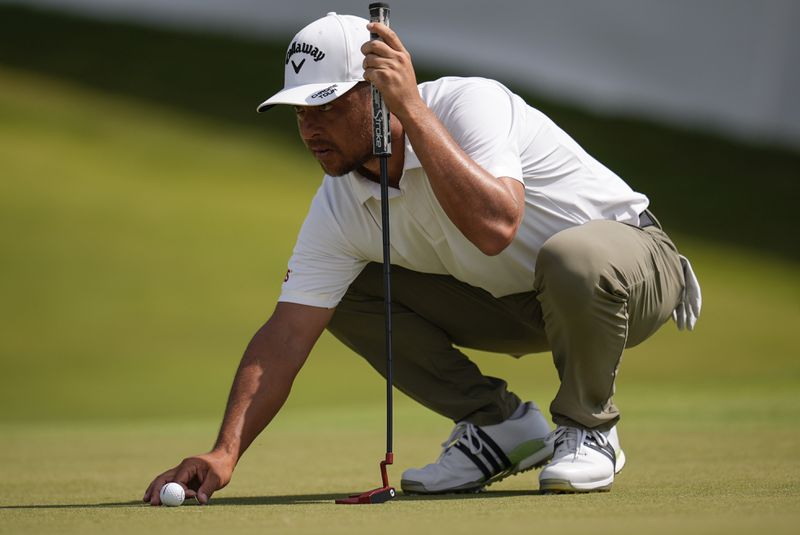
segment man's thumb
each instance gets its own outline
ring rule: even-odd
[[[217,477],[211,474],[209,474],[207,478],[203,481],[197,492],[197,498],[198,502],[202,505],[206,505],[213,494],[217,488]]]

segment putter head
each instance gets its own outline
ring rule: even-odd
[[[396,493],[395,488],[390,486],[388,479],[387,466],[393,463],[394,454],[390,451],[386,453],[385,459],[380,464],[382,482],[383,486],[360,494],[350,495],[349,497],[335,500],[335,504],[375,504],[384,503],[396,497]]]
[[[394,488],[388,486],[371,490],[360,494],[350,495],[349,497],[335,500],[335,504],[376,504],[383,503],[395,498],[396,492]]]

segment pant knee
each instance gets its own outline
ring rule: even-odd
[[[545,243],[538,255],[535,272],[535,284],[538,292],[546,293],[560,301],[587,301],[602,296],[606,297],[611,296],[614,300],[625,299],[627,295],[622,274],[615,269],[611,263],[612,251],[608,251],[609,245],[596,239],[595,233],[583,231],[583,227],[575,227],[556,234]],[[616,224],[612,222],[599,221],[585,224],[595,226],[605,224]]]
[[[535,270],[537,286],[541,290],[577,293],[590,291],[595,285],[600,274],[597,266],[596,255],[592,250],[593,246],[568,229],[551,237],[544,245],[540,251],[537,259]]]

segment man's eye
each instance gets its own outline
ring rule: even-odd
[[[325,112],[329,111],[333,109],[333,105],[329,103],[324,105],[314,106],[310,109],[315,112],[319,111],[321,112]],[[306,114],[308,107],[304,106],[294,106],[294,111],[297,116],[301,117]]]

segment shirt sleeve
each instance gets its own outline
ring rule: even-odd
[[[438,115],[459,146],[480,166],[495,177],[506,176],[523,182],[522,162],[515,132],[515,122],[513,94],[501,85],[491,80],[473,78],[447,84],[442,88],[443,93],[432,106],[434,113]]]
[[[288,302],[325,308],[334,308],[345,294],[349,286],[366,264],[366,260],[360,259],[349,242],[345,237],[331,207],[330,194],[323,185],[314,198],[307,216],[301,228],[296,244],[289,262],[279,301]]]

